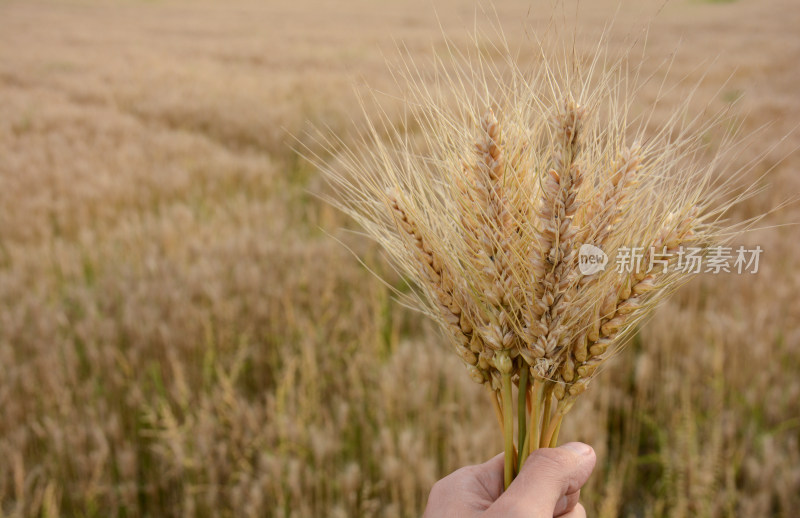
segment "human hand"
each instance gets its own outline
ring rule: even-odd
[[[432,488],[423,518],[549,518],[553,517],[572,518],[586,518],[585,510],[579,502],[580,489],[588,479],[595,465],[596,457],[592,448],[586,444],[574,442],[555,448],[536,449],[525,462],[520,472],[507,490],[503,493],[503,453],[483,464],[464,467],[438,481]]]

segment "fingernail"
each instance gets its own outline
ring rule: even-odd
[[[592,452],[592,448],[588,445],[583,443],[577,442],[572,442],[562,445],[561,447],[581,456],[588,455]]]
[[[569,503],[567,496],[562,496],[558,501],[553,511],[555,517],[565,512]]]

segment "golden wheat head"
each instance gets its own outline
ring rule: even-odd
[[[719,217],[732,203],[730,181],[715,181],[715,160],[699,161],[704,126],[684,124],[676,115],[655,135],[643,134],[641,121],[630,116],[634,92],[624,86],[622,60],[614,62],[599,54],[584,68],[543,52],[543,60],[532,73],[455,55],[458,67],[439,65],[434,81],[425,80],[406,62],[407,102],[417,134],[400,133],[389,119],[371,127],[361,149],[345,148],[339,168],[327,168],[330,180],[340,193],[332,201],[355,218],[387,251],[397,267],[420,288],[412,302],[439,322],[475,381],[488,385],[506,435],[512,410],[508,405],[512,382],[525,402],[517,413],[530,413],[531,426],[523,437],[521,426],[511,475],[531,449],[554,442],[561,418],[585,389],[603,361],[616,351],[638,323],[689,276],[666,268],[647,269],[652,259],[671,256],[682,247],[712,245],[731,232],[721,226]],[[579,250],[588,243],[608,253],[635,246],[644,250],[637,271],[617,271],[612,263],[606,270],[584,276],[579,266]]]

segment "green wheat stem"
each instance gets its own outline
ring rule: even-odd
[[[524,442],[527,437],[527,408],[528,388],[529,370],[526,363],[520,358],[521,363],[519,384],[518,391],[518,406],[517,410],[518,426],[518,469],[521,469],[524,460],[526,447]]]
[[[504,446],[505,450],[504,473],[504,488],[507,489],[513,480],[514,474],[514,455],[513,432],[513,412],[512,391],[511,372],[502,373],[502,382],[501,391],[504,425]]]

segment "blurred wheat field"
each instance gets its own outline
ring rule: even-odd
[[[460,466],[483,461],[503,448],[489,402],[432,325],[393,301],[389,290],[328,233],[354,249],[369,267],[397,281],[372,243],[337,230],[351,223],[310,194],[326,190],[319,174],[288,145],[313,125],[343,136],[365,122],[352,88],[366,85],[391,94],[394,83],[384,60],[399,44],[422,64],[445,47],[441,30],[465,44],[478,11],[472,2],[414,0],[401,4],[299,0],[288,3],[57,2],[49,3],[0,2],[0,516],[238,516],[419,516],[433,482]],[[765,250],[757,275],[703,275],[669,301],[583,397],[560,433],[563,439],[590,442],[598,453],[598,467],[582,496],[591,516],[795,516],[800,505],[800,252],[797,227],[779,225],[800,220],[794,205],[768,218],[764,228],[744,237]],[[754,159],[752,180],[767,172],[764,192],[738,209],[741,219],[758,214],[800,191],[800,133],[792,130],[800,119],[800,6],[790,0],[710,2],[680,0],[669,3],[653,21],[643,51],[655,80],[642,100],[681,95],[681,89],[660,90],[662,76],[677,84],[701,82],[698,97],[716,108],[732,105],[746,132],[768,125],[742,154],[740,165]],[[511,42],[521,45],[554,16],[568,18],[591,43],[618,8],[615,0],[564,6],[508,0],[491,11]],[[660,3],[622,3],[609,39],[622,49],[641,31]]]

